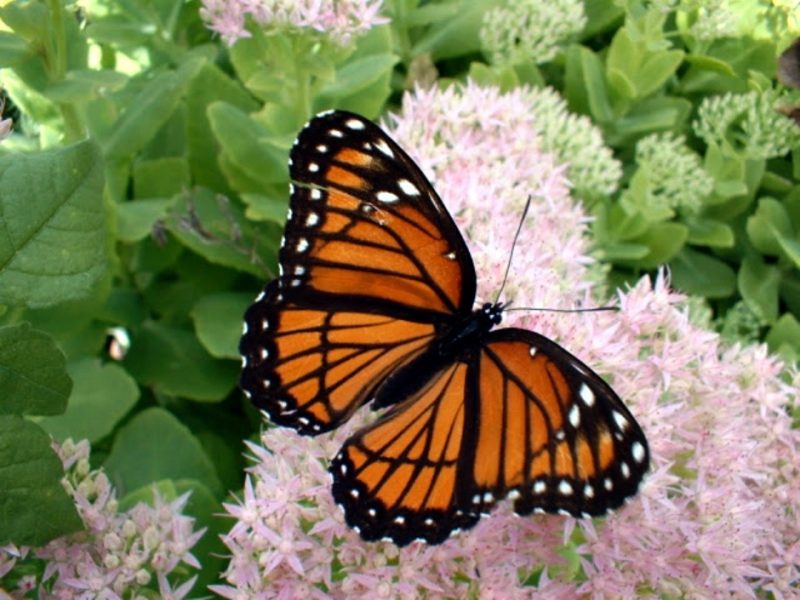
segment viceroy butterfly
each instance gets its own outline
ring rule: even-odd
[[[501,322],[503,304],[487,304],[475,311],[476,274],[470,253],[450,214],[419,168],[390,137],[368,119],[341,110],[317,114],[300,133],[290,154],[291,200],[279,257],[280,273],[247,310],[240,348],[243,361],[240,388],[273,422],[313,436],[339,427],[364,403],[389,410],[350,437],[330,464],[333,498],[343,508],[347,522],[366,540],[389,539],[401,547],[418,538],[436,545],[458,530],[470,528],[502,498],[511,498],[516,513],[553,512],[583,517],[604,514],[635,494],[650,461],[647,441],[637,422],[608,384],[569,352],[542,335],[519,328],[492,329]]]

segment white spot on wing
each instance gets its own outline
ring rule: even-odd
[[[310,196],[312,200],[319,200],[322,196],[322,191],[316,188],[312,188],[310,192]]]
[[[407,179],[398,179],[398,185],[403,192],[408,195],[412,196],[416,196],[420,194],[420,193],[416,186]]]
[[[562,480],[559,484],[558,489],[559,493],[563,495],[570,495],[573,493],[573,489],[571,485],[568,481]]]
[[[346,121],[345,124],[348,128],[355,130],[362,130],[366,127],[362,121],[353,118]]]
[[[324,153],[328,151],[328,147],[326,145],[322,144],[316,146],[316,150],[321,153]]]
[[[535,346],[531,346],[529,350],[529,353],[531,357],[533,357],[535,356],[537,352],[537,348]]]
[[[580,411],[577,405],[573,405],[569,413],[569,422],[574,428],[578,428],[580,421]]]
[[[319,216],[315,213],[314,212],[310,212],[307,216],[305,224],[309,227],[312,227],[318,224],[319,220]]]
[[[313,162],[309,164],[308,169],[309,171],[313,173],[319,171],[319,165],[316,163]]]
[[[391,192],[385,191],[380,191],[376,193],[376,198],[380,201],[386,203],[393,203],[399,200],[397,195]]]
[[[390,158],[394,158],[394,154],[388,144],[384,140],[380,140],[375,143],[375,147],[384,154]]]
[[[587,406],[593,406],[595,401],[595,397],[592,391],[589,386],[583,383],[579,391],[579,396]]]
[[[539,494],[543,493],[546,489],[546,483],[543,481],[536,481],[533,486],[533,492],[537,494]]]
[[[304,238],[300,238],[297,243],[296,248],[297,252],[302,253],[306,251],[308,249],[309,245],[308,241]]]
[[[632,446],[631,450],[635,461],[640,463],[644,460],[645,456],[645,451],[643,446],[640,442],[636,441]]]
[[[336,129],[332,129],[328,132],[330,136],[338,138],[342,138],[343,134],[340,130]]]
[[[622,462],[620,466],[620,469],[623,476],[626,479],[630,477],[630,469],[627,463],[626,462]]]
[[[586,484],[586,485],[583,492],[585,497],[588,498],[593,498],[594,496],[594,491],[593,487],[589,484]]]
[[[628,426],[629,424],[625,417],[617,411],[613,411],[613,418],[619,429],[624,431]]]

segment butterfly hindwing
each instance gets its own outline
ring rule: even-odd
[[[350,309],[334,310],[322,303],[296,302],[283,298],[277,283],[273,282],[245,314],[245,330],[240,345],[244,363],[239,384],[256,406],[267,412],[274,423],[295,428],[299,433],[316,435],[340,425],[361,405],[369,399],[380,382],[426,349],[435,334],[433,325]]]
[[[473,506],[485,512],[497,498],[508,496],[513,499],[515,512],[525,515],[537,509],[547,512],[565,512],[577,517],[601,515],[617,507],[636,492],[649,463],[648,446],[640,427],[611,387],[585,364],[548,338],[527,330],[508,328],[489,333],[481,349],[474,380],[477,391],[476,435],[470,443],[472,472],[470,477]]]
[[[482,345],[472,348],[435,375],[419,392],[398,404],[378,421],[349,439],[331,466],[334,499],[344,507],[347,521],[369,540],[388,537],[401,546],[418,538],[437,544],[454,530],[471,527],[504,496],[513,499],[515,513],[560,512],[578,516],[599,515],[619,506],[636,491],[649,461],[646,441],[638,425],[611,388],[583,363],[546,337],[522,329],[503,329],[490,333]]]

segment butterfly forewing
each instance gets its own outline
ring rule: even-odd
[[[373,123],[357,115],[339,111],[316,116],[301,132],[291,153],[292,198],[280,260],[284,273],[284,288],[299,288],[300,293],[331,296],[334,302],[363,303],[377,311],[383,306],[410,314],[418,312],[425,318],[435,315],[469,314],[475,295],[475,276],[472,261],[462,238],[446,209],[424,176],[409,157]]]

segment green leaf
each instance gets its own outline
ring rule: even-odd
[[[272,183],[284,181],[288,178],[287,168],[288,154],[288,147],[282,148],[259,123],[239,108],[226,102],[214,102],[208,108],[208,115],[213,133],[230,162],[259,184],[268,185]],[[239,191],[257,191],[259,190],[241,189]],[[235,184],[228,176],[229,183]]]
[[[783,237],[779,237],[778,240],[782,251],[794,264],[795,268],[800,269],[800,240]]]
[[[215,196],[208,190],[198,189],[190,196],[183,196],[177,201],[165,222],[168,228],[182,244],[210,262],[253,274],[263,278],[271,273],[272,266],[276,263],[280,237],[280,228],[277,224],[268,222],[253,224],[246,220],[239,205]]]
[[[50,446],[50,437],[34,423],[15,416],[0,416],[0,545],[14,543],[18,545],[41,546],[55,538],[81,529],[83,525],[72,500],[61,484],[63,470],[61,462]]]
[[[214,64],[206,63],[191,82],[185,100],[187,114],[186,127],[186,134],[188,149],[188,158],[194,184],[205,186],[223,193],[228,193],[230,189],[217,161],[220,148],[212,131],[207,112],[207,108],[215,101],[224,101],[228,104],[236,107],[248,114],[257,110],[259,105],[237,79],[231,77]]]
[[[113,130],[104,142],[104,154],[110,158],[130,158],[143,149],[159,130],[171,117],[192,80],[203,66],[203,61],[198,58],[189,59],[175,71],[162,73],[147,83],[136,96],[126,103],[126,109],[115,122]]]
[[[755,213],[747,219],[746,230],[749,238],[754,247],[761,253],[773,256],[780,256],[782,249],[779,239],[783,237],[792,238],[794,234],[789,216],[783,205],[773,198],[765,197],[760,199]]]
[[[669,50],[655,53],[645,59],[637,73],[634,80],[639,96],[642,97],[652,94],[663,86],[666,82],[676,71],[683,60],[684,55],[683,51],[677,50]]]
[[[288,204],[285,190],[282,194],[268,195],[264,194],[244,193],[240,195],[241,199],[247,206],[245,213],[247,219],[253,221],[270,221],[278,225],[282,228],[285,222]]]
[[[119,72],[110,70],[76,69],[66,73],[65,78],[61,81],[49,86],[46,91],[47,97],[54,102],[69,103],[76,103],[89,101],[101,94],[107,94],[123,87],[128,80],[127,76]]]
[[[28,324],[0,327],[0,414],[33,415],[56,415],[64,412],[73,382],[67,374],[65,357],[48,334],[31,328]]]
[[[101,159],[98,148],[88,141],[68,147],[32,155],[0,156],[0,282],[0,303],[44,307],[87,296],[107,268],[107,213],[102,196],[103,184]]]
[[[604,259],[610,262],[623,262],[636,261],[642,259],[647,256],[649,252],[649,248],[643,244],[623,243],[610,243],[601,247],[601,249]]]
[[[103,364],[96,358],[86,358],[70,364],[68,372],[74,382],[74,386],[66,412],[62,415],[42,419],[40,425],[55,438],[62,441],[69,437],[76,439],[87,439],[93,443],[107,436],[136,403],[139,397],[139,390],[135,382],[120,365],[111,363]]]
[[[236,385],[238,374],[238,365],[232,362],[216,360],[209,355],[190,331],[155,322],[147,321],[139,333],[133,336],[131,348],[124,362],[124,366],[141,384],[151,386],[158,392],[205,402],[216,402],[222,400]]]
[[[792,360],[796,360],[800,355],[800,323],[791,313],[784,313],[771,328],[766,337],[766,341],[770,350]]]
[[[775,266],[767,265],[759,257],[747,257],[742,263],[738,275],[738,289],[743,299],[750,309],[765,323],[772,324],[777,320],[778,312],[778,294],[780,282],[780,272]]]
[[[625,142],[631,137],[640,136],[657,131],[665,131],[679,129],[687,119],[693,108],[692,103],[682,98],[655,96],[637,102],[626,115],[613,123],[613,134],[606,142],[612,145]]]
[[[133,165],[134,198],[166,198],[180,193],[191,186],[191,179],[188,162],[185,157],[170,156],[161,158],[148,160],[137,160]]]
[[[320,95],[331,100],[351,95],[361,91],[391,71],[400,58],[395,55],[387,53],[364,56],[345,65],[337,71],[335,80],[321,89]]]
[[[200,299],[193,308],[191,314],[199,340],[212,356],[219,358],[229,358],[238,360],[240,355],[238,347],[245,310],[254,300],[251,294],[221,293],[206,296]]]
[[[613,121],[614,114],[609,100],[603,65],[597,55],[588,48],[578,45],[572,45],[567,52],[567,57],[565,77],[565,96],[572,111],[591,115],[600,123],[607,123]]]
[[[169,412],[161,408],[154,407],[142,411],[118,431],[104,467],[110,479],[116,483],[118,492],[122,495],[163,479],[197,479],[215,495],[222,493],[222,487],[211,462],[192,433]]]
[[[36,57],[35,53],[25,41],[19,36],[13,33],[6,31],[0,31],[0,63],[6,67],[14,68],[18,64]]]
[[[633,241],[648,247],[649,251],[646,257],[638,261],[633,262],[630,266],[645,269],[653,269],[671,260],[683,247],[688,236],[688,228],[682,224],[671,222],[653,224],[644,235]]]
[[[122,242],[133,243],[140,241],[152,233],[157,221],[166,219],[170,208],[176,204],[178,197],[168,199],[140,199],[115,205],[117,217],[117,239]]]
[[[480,50],[479,32],[482,25],[485,12],[496,3],[485,0],[460,0],[455,18],[438,21],[427,29],[412,48],[411,53],[414,56],[425,53],[431,54],[434,60],[463,56]]]
[[[686,242],[691,244],[719,248],[732,248],[735,240],[732,228],[727,224],[717,220],[713,219],[698,217],[686,217],[685,222],[689,229],[689,234]]]
[[[698,252],[690,248],[684,247],[670,262],[673,284],[679,289],[687,293],[702,296],[708,298],[725,298],[733,295],[736,290],[736,273],[728,264],[721,260],[707,254]]]

